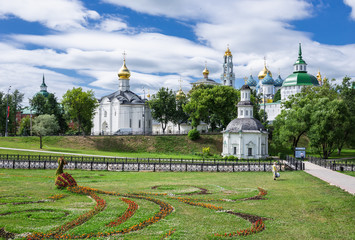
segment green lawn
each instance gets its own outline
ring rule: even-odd
[[[341,190],[303,172],[281,172],[281,178],[277,181],[272,180],[271,173],[263,172],[221,173],[157,172],[128,172],[82,171],[68,171],[77,181],[79,185],[108,191],[114,191],[120,193],[166,193],[175,195],[160,196],[151,195],[152,198],[161,200],[172,205],[175,210],[165,218],[141,230],[118,237],[113,236],[109,239],[159,239],[170,230],[177,229],[169,239],[214,239],[213,233],[228,233],[241,229],[249,228],[251,224],[247,221],[237,216],[197,206],[192,206],[168,197],[179,197],[199,199],[203,202],[222,207],[227,210],[254,215],[266,218],[264,231],[246,237],[242,239],[355,239],[355,232],[353,227],[355,223],[355,197]],[[0,169],[0,214],[9,213],[0,217],[0,226],[11,232],[22,233],[37,231],[42,232],[47,232],[74,219],[93,208],[96,204],[93,200],[84,195],[75,194],[66,190],[57,190],[54,185],[54,170],[10,170]],[[104,225],[114,220],[126,210],[127,204],[121,201],[120,197],[103,194],[97,194],[107,202],[106,208],[84,224],[68,231],[72,234],[80,234],[113,230]],[[129,198],[140,206],[133,216],[121,225],[112,229],[118,230],[132,226],[152,217],[159,209],[159,205],[144,199]],[[234,200],[254,196],[258,194],[257,186],[265,189],[268,193],[265,200],[256,200],[227,202],[217,201],[208,202],[205,200],[229,199]],[[55,194],[65,194],[64,198],[54,201],[14,205],[13,202],[34,202],[46,199]],[[195,193],[200,191],[197,187],[206,189],[212,194],[202,195],[183,195],[187,193]]]

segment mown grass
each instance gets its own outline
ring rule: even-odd
[[[43,138],[43,150],[69,153],[86,154],[109,156],[126,157],[155,158],[159,157],[164,158],[202,158],[197,154],[202,152],[202,147],[209,147],[211,155],[219,156],[222,148],[222,135],[203,135],[200,140],[194,141],[189,140],[187,136],[182,135],[180,136],[89,136],[85,137],[79,136],[48,136]],[[0,146],[3,147],[24,149],[39,150],[39,137],[9,137],[7,138],[0,138]],[[0,150],[0,153],[14,154],[10,150]]]
[[[271,173],[263,172],[222,173],[158,172],[128,172],[82,171],[69,171],[77,181],[79,185],[110,191],[122,193],[145,192],[179,194],[198,191],[195,187],[206,188],[212,194],[204,195],[192,195],[187,197],[198,199],[237,199],[254,196],[258,193],[257,187],[261,187],[269,191],[266,200],[260,200],[229,202],[208,202],[214,205],[244,213],[252,214],[267,218],[265,231],[243,238],[252,239],[355,239],[354,223],[355,197],[341,190],[303,172],[283,172],[280,179],[276,181],[272,180]],[[66,194],[65,198],[52,202],[17,205],[8,204],[0,205],[0,213],[16,211],[40,209],[47,212],[45,217],[37,212],[15,213],[10,215],[0,216],[0,227],[4,227],[9,231],[20,233],[36,231],[47,231],[75,218],[95,205],[93,201],[86,196],[74,194],[65,190],[59,190],[54,187],[54,170],[8,170],[0,169],[0,203],[7,203],[23,201],[36,201],[45,199],[55,194]],[[123,239],[159,239],[165,233],[174,228],[176,231],[170,239],[213,239],[212,234],[230,232],[250,227],[250,223],[236,216],[182,203],[164,196],[153,196],[169,203],[175,208],[174,212],[164,219],[142,230],[124,235]],[[107,208],[92,219],[84,224],[68,232],[82,234],[80,233],[102,231],[106,229],[105,224],[113,220],[125,211],[127,205],[116,197],[99,194],[107,203]],[[155,204],[144,200],[132,199],[140,206],[135,215],[122,225],[114,229],[120,229],[133,225],[152,216],[160,208]],[[159,188],[151,189],[159,184]],[[64,213],[69,214],[63,217]]]

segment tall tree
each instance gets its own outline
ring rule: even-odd
[[[68,126],[65,120],[64,115],[64,110],[60,104],[58,103],[57,99],[54,94],[50,93],[47,97],[41,94],[37,94],[31,99],[29,99],[30,105],[31,107],[37,115],[47,114],[51,114],[55,115],[56,118],[60,127],[60,131],[61,133],[65,133],[68,128]]]
[[[343,137],[344,130],[343,129],[348,113],[348,109],[343,100],[339,99],[333,99],[326,97],[321,97],[323,98],[318,98],[313,101],[314,106],[312,111],[311,118],[312,124],[307,134],[310,140],[310,144],[313,150],[319,154],[322,158],[326,159],[336,150],[337,144]]]
[[[157,93],[152,96],[152,99],[148,101],[148,103],[151,109],[153,119],[157,120],[158,121],[162,124],[162,129],[164,134],[168,122],[174,120],[175,110],[176,112],[176,106],[175,95],[172,91],[167,88],[162,87]]]
[[[88,90],[86,93],[81,87],[77,88],[73,88],[72,90],[68,90],[63,96],[62,104],[65,110],[68,114],[71,119],[78,124],[80,133],[82,130],[83,135],[90,134],[93,123],[93,119],[95,110],[98,106],[98,103],[96,99],[92,90]]]
[[[43,114],[45,115],[41,115],[35,118],[33,122],[33,132],[40,137],[40,149],[42,149],[42,137],[46,135],[55,134],[57,134],[58,129],[59,131],[59,126],[57,122],[56,117],[53,115]]]
[[[202,121],[209,125],[213,131],[217,128],[225,128],[229,123],[233,119],[237,116],[237,112],[236,105],[238,101],[240,95],[239,91],[231,87],[227,86],[215,86],[211,87],[203,87],[192,89],[189,94],[190,98],[188,103],[184,105],[183,109],[190,117],[191,122],[193,127],[197,127],[201,121]]]
[[[273,123],[274,128],[273,135],[273,142],[276,147],[280,146],[285,147],[289,146],[290,142],[292,143],[291,147],[293,152],[297,146],[301,136],[306,134],[309,129],[311,125],[311,114],[313,106],[312,104],[313,94],[314,88],[308,87],[304,87],[302,92],[293,96],[287,101],[282,104],[283,109],[279,115],[275,119]]]
[[[345,119],[343,123],[342,132],[343,130],[342,138],[339,139],[337,143],[338,155],[340,155],[342,149],[347,142],[350,147],[355,147],[355,129],[354,125],[355,119],[355,88],[352,86],[355,84],[350,82],[351,78],[347,77],[344,77],[341,85],[337,86],[336,90],[340,93],[340,98],[344,101],[346,108],[348,108],[347,114]]]

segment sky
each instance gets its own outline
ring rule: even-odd
[[[236,89],[244,84],[244,78],[252,74],[255,79],[263,67],[265,56],[267,65],[275,78],[279,73],[284,80],[293,70],[293,64],[298,56],[298,43],[302,44],[303,59],[308,63],[308,73],[316,75],[319,69],[323,77],[340,80],[346,75],[355,79],[355,0],[176,0],[39,0],[0,0],[0,91],[6,92],[11,85],[11,91],[16,89],[25,94],[24,105],[28,104],[28,99],[38,92],[44,74],[49,92],[54,93],[60,99],[67,90],[77,86],[87,90],[92,89],[98,99],[119,89],[117,74],[122,65],[123,57],[122,52],[126,53],[126,65],[131,72],[130,89],[138,94],[153,94],[163,86],[176,91],[180,88],[179,78],[183,90],[187,93],[191,88],[191,83],[203,77],[202,72],[206,64],[210,72],[209,78],[219,82],[222,71],[223,55],[228,45],[233,55],[234,70],[236,77]]]

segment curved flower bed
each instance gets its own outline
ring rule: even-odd
[[[246,229],[242,230],[238,230],[238,231],[232,233],[216,234],[215,235],[215,236],[220,237],[226,237],[243,236],[247,236],[264,230],[265,228],[265,224],[264,224],[262,219],[259,219],[259,220],[253,223],[251,228]]]
[[[132,216],[133,216],[138,208],[138,204],[135,203],[135,202],[125,198],[121,198],[121,200],[125,202],[129,205],[125,212],[124,212],[122,216],[106,225],[106,226],[111,227],[117,226],[126,221]]]

